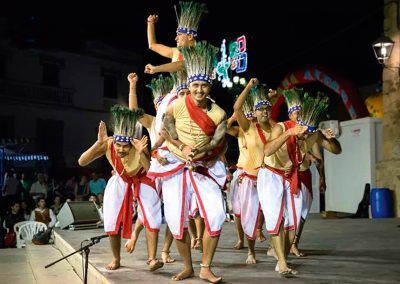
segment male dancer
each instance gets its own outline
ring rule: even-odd
[[[87,150],[82,154],[78,161],[80,166],[85,166],[104,155],[106,156],[115,173],[110,179],[107,184],[104,197],[104,228],[106,232],[110,237],[110,241],[113,258],[112,262],[105,267],[109,270],[114,270],[120,267],[120,259],[121,229],[123,238],[130,238],[132,229],[132,211],[134,198],[138,201],[138,218],[146,226],[146,235],[149,261],[148,262],[150,271],[153,271],[163,266],[163,263],[157,260],[156,256],[158,233],[161,223],[161,207],[160,200],[156,191],[154,182],[147,178],[146,173],[150,165],[147,149],[147,137],[145,136],[140,140],[133,139],[136,121],[143,112],[142,110],[130,110],[122,106],[116,105],[111,110],[114,122],[114,133],[113,137],[107,137],[106,124],[102,121],[100,122],[97,141]]]

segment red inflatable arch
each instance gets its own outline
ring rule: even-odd
[[[296,86],[315,82],[319,82],[331,89],[341,97],[346,108],[352,120],[355,119],[369,116],[367,109],[360,95],[357,87],[351,82],[333,74],[332,72],[327,72],[324,68],[318,67],[311,67],[294,72],[286,76],[277,90],[279,96],[272,109],[272,119],[277,120],[281,104],[284,103],[284,97],[281,95],[283,90],[292,88]]]

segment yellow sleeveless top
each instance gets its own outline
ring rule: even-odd
[[[206,145],[211,141],[212,137],[207,136],[199,126],[191,119],[185,103],[185,98],[183,97],[175,100],[173,107],[173,113],[175,120],[175,125],[176,131],[178,135],[179,140],[186,145],[193,147],[202,147]],[[224,110],[214,103],[211,104],[211,109],[207,111],[207,115],[212,119],[215,125],[219,125],[226,117]],[[181,151],[175,146],[171,143],[167,143],[168,149],[180,158],[185,160],[185,157]]]
[[[140,154],[138,154],[136,150],[133,145],[127,156],[121,159],[122,164],[124,168],[124,170],[128,175],[128,176],[132,177],[138,174],[142,168],[142,164],[140,162]],[[115,163],[112,159],[111,153],[113,141],[112,137],[110,140],[109,138],[106,154],[107,159],[112,166],[115,171],[116,171]],[[118,174],[122,174],[121,172]]]
[[[251,174],[256,175],[263,162],[264,154],[263,152],[264,144],[263,144],[257,129],[256,123],[252,122],[249,128],[246,132],[239,130],[238,145],[239,143],[239,157],[238,161],[237,166],[243,168],[247,172]],[[267,141],[271,133],[263,130],[262,131]]]
[[[270,156],[266,157],[264,157],[264,163],[269,166],[277,169],[284,170],[290,170],[292,165],[287,149],[287,146],[286,141],[275,153]],[[307,146],[306,140],[298,140],[299,145],[301,154],[303,157],[307,153],[309,146],[308,144]],[[303,162],[300,166],[300,171],[303,171],[309,168],[310,164],[309,160],[304,157]],[[285,127],[283,123],[277,123],[282,127],[283,131],[285,131]]]

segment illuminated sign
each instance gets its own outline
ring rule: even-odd
[[[227,54],[226,45],[226,41],[227,40],[223,39],[220,49],[221,53],[221,57],[216,67],[216,74],[218,79],[221,83],[223,87],[231,87],[233,83],[232,84],[233,71],[237,74],[245,72],[247,70],[247,66],[248,58],[246,50],[246,37],[243,35],[233,41],[229,45],[228,52],[229,50],[229,57]]]

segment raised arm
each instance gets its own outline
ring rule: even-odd
[[[130,85],[129,90],[129,108],[130,110],[134,110],[138,109],[137,92],[136,93],[137,87],[138,77],[136,73],[130,73],[127,78],[129,82]],[[153,116],[146,114],[143,115],[143,116],[139,118],[139,122],[146,128],[149,129],[151,126],[152,122],[154,118]]]
[[[275,153],[288,139],[291,136],[303,134],[307,129],[307,126],[296,125],[296,126],[285,131],[283,129],[281,125],[277,124],[272,128],[272,129],[270,138],[264,146],[264,153],[267,157]]]
[[[77,163],[81,166],[85,166],[89,164],[93,161],[102,156],[106,153],[108,145],[108,140],[110,139],[107,135],[106,126],[105,124],[102,120],[99,125],[98,136],[98,138],[96,142],[87,150],[81,155]]]
[[[147,19],[147,31],[148,43],[149,49],[161,55],[162,56],[169,58],[173,58],[174,48],[158,43],[156,39],[155,29],[155,25],[158,21],[158,15],[149,15]]]
[[[250,91],[252,87],[257,85],[258,84],[258,80],[256,78],[252,78],[248,83],[239,96],[235,103],[233,107],[235,115],[239,125],[242,129],[243,131],[247,131],[250,127],[250,123],[246,117],[242,109],[243,106],[245,102],[246,98]]]

